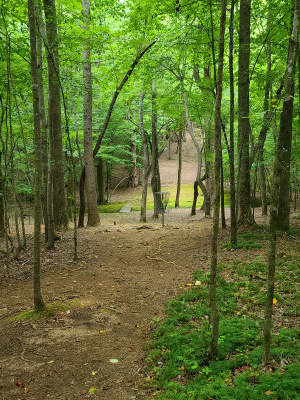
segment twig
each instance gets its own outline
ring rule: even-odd
[[[171,261],[167,261],[161,258],[146,256],[148,258],[152,260],[165,262],[166,263],[172,264],[176,265],[175,262]]]

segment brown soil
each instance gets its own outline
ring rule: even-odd
[[[28,399],[33,400],[74,400],[88,398],[107,400],[146,399],[150,394],[147,380],[145,343],[151,338],[152,320],[164,316],[164,302],[189,288],[185,285],[191,283],[194,269],[209,269],[211,220],[203,218],[202,212],[192,218],[188,209],[170,211],[165,215],[166,225],[163,229],[160,220],[152,220],[150,213],[146,224],[139,223],[139,213],[101,215],[101,227],[80,229],[79,234],[79,260],[72,261],[73,252],[72,231],[64,232],[54,251],[42,251],[42,293],[47,304],[54,301],[68,302],[76,300],[75,307],[42,321],[9,321],[8,319],[32,306],[32,235],[30,238],[27,251],[21,253],[19,260],[11,264],[10,277],[5,277],[1,266],[0,320],[0,398],[4,400]],[[220,253],[220,261],[228,263],[237,258],[251,259],[261,254],[262,250],[232,252],[224,251]],[[220,241],[228,241],[229,232],[229,227],[220,233]],[[267,222],[258,218],[259,223]],[[119,362],[112,363],[113,358]]]

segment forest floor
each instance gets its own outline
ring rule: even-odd
[[[162,229],[161,220],[153,220],[149,211],[147,223],[139,223],[139,212],[107,214],[101,215],[101,226],[79,230],[78,260],[73,262],[73,234],[71,230],[62,233],[54,251],[42,250],[42,269],[41,276],[43,297],[47,304],[58,302],[65,304],[65,308],[53,315],[43,319],[12,320],[11,318],[33,306],[32,273],[32,253],[33,239],[32,234],[28,229],[28,250],[20,254],[19,260],[11,263],[9,277],[3,274],[4,258],[1,258],[0,283],[0,398],[4,400],[32,399],[73,400],[88,398],[100,400],[126,400],[151,398],[151,390],[148,384],[145,345],[151,338],[154,327],[152,321],[164,317],[164,302],[187,290],[192,283],[194,269],[209,270],[210,256],[210,244],[212,220],[205,218],[201,212],[191,218],[189,208],[168,211],[165,216],[166,225]],[[266,257],[267,241],[262,249],[228,251],[220,250],[219,261],[229,265],[235,260],[252,260],[258,257]],[[299,238],[281,236],[277,253],[299,249]],[[220,230],[220,244],[229,241],[230,228]],[[267,224],[267,218],[256,216],[256,223]],[[299,228],[299,220],[292,217],[292,225]],[[290,319],[291,326],[300,322]],[[124,196],[125,191],[120,191],[119,197]],[[278,318],[278,323],[287,323]]]

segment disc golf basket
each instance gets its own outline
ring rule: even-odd
[[[156,192],[158,207],[158,213],[162,214],[162,227],[164,227],[164,214],[165,214],[168,203],[169,202],[170,192]]]

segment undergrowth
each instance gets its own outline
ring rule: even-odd
[[[208,357],[211,330],[209,320],[209,274],[197,270],[194,275],[195,285],[181,294],[176,299],[166,302],[166,319],[162,321],[156,320],[152,322],[156,325],[153,339],[149,344],[149,353],[148,357],[149,371],[148,379],[154,391],[153,397],[158,400],[187,400],[218,399],[222,400],[245,399],[253,400],[270,399],[286,400],[291,399],[300,399],[300,329],[292,327],[274,331],[271,354],[272,360],[269,368],[263,369],[261,364],[262,354],[262,332],[266,279],[266,267],[264,257],[260,256],[251,263],[237,261],[234,265],[228,266],[220,263],[219,268],[217,296],[220,314],[220,322],[217,361],[209,362]],[[274,307],[281,308],[283,320],[288,309],[291,314],[299,312],[300,296],[296,286],[300,283],[299,272],[294,261],[283,257],[278,259],[277,285],[274,300]]]
[[[253,229],[249,230],[245,230],[239,233],[238,236],[237,243],[236,245],[231,243],[231,242],[224,243],[221,247],[221,248],[226,250],[243,249],[258,249],[263,247],[262,241],[266,239],[267,233],[264,227],[263,227],[256,225]]]

